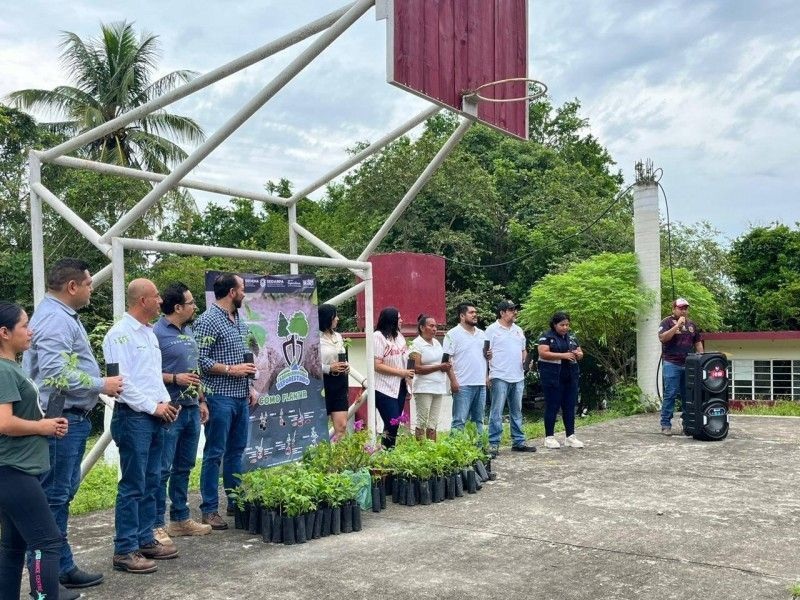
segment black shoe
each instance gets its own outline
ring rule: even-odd
[[[103,582],[104,577],[102,573],[89,573],[82,570],[76,566],[68,573],[59,575],[59,582],[66,588],[70,589],[75,588],[84,588],[94,586]]]
[[[500,451],[498,446],[490,446],[489,451],[489,455],[491,459],[497,458],[497,455],[498,457]]]
[[[512,446],[511,450],[513,451],[522,452],[536,452],[536,447],[534,446],[521,445],[519,446]]]

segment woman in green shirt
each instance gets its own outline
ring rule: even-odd
[[[30,582],[34,598],[55,600],[59,599],[59,561],[62,539],[38,477],[49,469],[49,454],[46,436],[63,437],[67,431],[67,418],[44,419],[38,401],[38,390],[16,361],[17,355],[28,349],[31,343],[32,332],[28,327],[28,316],[20,306],[12,303],[0,301],[0,530],[0,600],[19,600],[21,578],[26,550],[31,551]]]

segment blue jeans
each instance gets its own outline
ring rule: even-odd
[[[165,430],[162,456],[160,484],[156,498],[156,512],[155,527],[163,527],[165,523],[167,484],[169,480],[170,520],[174,522],[184,521],[189,518],[190,512],[187,499],[190,473],[195,464],[200,433],[200,414],[198,406],[182,406],[176,420]]]
[[[222,467],[224,489],[228,496],[227,507],[232,508],[234,504],[229,494],[239,483],[238,475],[242,473],[242,458],[247,442],[249,422],[248,398],[236,398],[220,395],[209,395],[207,399],[210,415],[205,427],[206,438],[203,455],[200,482],[202,501],[200,508],[203,514],[218,512],[219,502],[218,492],[220,467]]]
[[[111,423],[111,435],[119,449],[121,478],[118,484],[115,511],[115,554],[125,554],[136,551],[154,540],[153,531],[155,521],[155,504],[161,473],[161,465],[164,431],[161,420],[148,414],[135,411],[119,403],[115,408]]]
[[[682,402],[686,402],[686,386],[685,367],[664,360],[662,366],[663,398],[661,410],[661,427],[671,427],[671,421],[673,416],[676,398],[679,394]]]
[[[465,386],[460,386],[459,391],[452,394],[453,400],[453,415],[451,425],[451,430],[463,430],[466,422],[470,420],[476,423],[478,434],[483,433],[483,422],[485,410],[486,392],[486,387],[483,385],[467,385]]]
[[[68,421],[68,432],[63,438],[49,437],[50,470],[40,478],[51,511],[63,538],[63,542],[60,553],[59,574],[65,574],[71,571],[75,566],[71,549],[67,539],[69,507],[80,485],[80,466],[85,450],[87,440],[91,432],[91,423],[85,415],[65,411],[63,415]]]
[[[525,437],[522,427],[522,400],[524,381],[510,383],[500,379],[491,379],[491,402],[489,422],[489,446],[499,446],[503,430],[502,423],[502,414],[507,399],[509,408],[511,434],[513,446],[524,446]]]

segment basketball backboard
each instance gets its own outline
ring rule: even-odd
[[[474,115],[463,103],[462,95],[490,82],[527,77],[527,0],[386,0],[377,16],[387,18],[387,79],[391,83],[459,113]],[[494,128],[523,139],[528,139],[528,101],[523,99],[518,102],[479,102],[477,108],[479,120]],[[525,98],[528,88],[523,80],[488,87],[481,91],[482,96],[492,98]]]

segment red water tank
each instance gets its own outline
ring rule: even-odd
[[[373,266],[373,283],[374,319],[376,324],[381,310],[388,306],[395,306],[399,311],[404,321],[403,332],[406,336],[416,333],[416,321],[419,314],[424,313],[434,317],[438,324],[444,324],[446,320],[445,287],[445,261],[441,256],[406,252],[373,255],[368,260]],[[364,293],[357,295],[357,312],[358,326],[362,331],[365,326]]]

